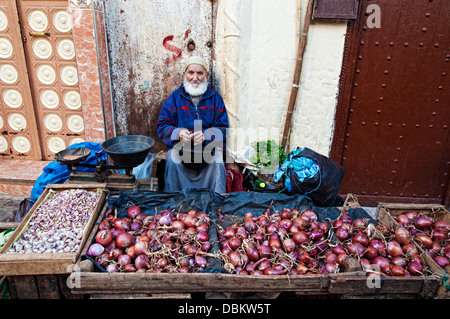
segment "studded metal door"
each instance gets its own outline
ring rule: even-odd
[[[0,157],[4,159],[30,159],[32,160],[41,159],[41,154],[35,121],[35,117],[25,58],[22,43],[22,39],[19,25],[17,8],[15,0],[0,0],[0,133]]]
[[[447,203],[449,196],[450,146],[450,70],[449,66],[450,52],[450,0],[362,0],[360,16],[353,27],[352,40],[347,45],[343,71],[352,73],[343,75],[340,100],[338,104],[337,126],[333,147],[334,155],[347,170],[341,189],[342,194],[353,193],[365,204],[384,202]],[[340,130],[339,123],[345,121]]]
[[[31,88],[34,101],[39,136],[43,159],[53,160],[54,154],[74,143],[84,141],[84,122],[82,112],[74,44],[72,32],[72,19],[67,9],[68,0],[51,1],[17,0],[17,3],[22,30],[22,34],[25,38],[24,46],[27,62]]]

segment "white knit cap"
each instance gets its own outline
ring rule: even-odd
[[[207,62],[202,57],[196,56],[192,56],[187,59],[186,58],[184,70],[185,72],[188,67],[188,66],[192,64],[196,64],[200,65],[205,69],[207,73],[209,73],[208,66]]]

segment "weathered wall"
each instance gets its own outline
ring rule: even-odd
[[[280,141],[283,132],[285,117],[294,75],[297,43],[306,10],[307,1],[286,0],[281,2],[267,1],[219,1],[216,34],[216,51],[222,53],[216,55],[216,60],[221,91],[225,98],[228,106],[236,116],[232,116],[231,126],[239,133],[230,134],[235,151],[244,148],[253,141],[271,138]],[[327,156],[330,149],[346,28],[346,21],[338,22],[314,21],[310,27],[304,59],[302,77],[293,120],[293,127],[290,143],[291,149],[298,146],[311,148]]]
[[[203,55],[206,59],[210,60],[212,48],[208,47],[208,42],[212,41],[212,7],[211,2],[203,0],[192,0],[188,1],[178,0],[165,1],[119,0],[105,0],[106,26],[107,30],[113,88],[113,98],[115,109],[115,123],[117,135],[136,134],[147,135],[155,139],[157,143],[154,150],[160,149],[163,145],[156,136],[156,124],[161,107],[171,92],[181,84],[183,59],[192,52],[187,49],[188,41],[194,41],[196,48],[192,53]]]
[[[284,126],[285,115],[293,82],[297,43],[306,8],[307,0],[264,1],[258,0],[214,0],[212,11],[216,10],[215,20],[204,19],[211,7],[210,0],[198,0],[201,8],[200,12],[187,8],[188,2],[178,1],[105,0],[113,84],[117,134],[153,134],[160,107],[173,88],[179,84],[181,66],[178,62],[162,68],[164,61],[173,56],[162,44],[162,40],[176,30],[186,30],[175,35],[169,43],[184,50],[187,41],[184,32],[195,27],[192,21],[205,20],[213,26],[214,40],[212,49],[214,70],[213,82],[225,101],[229,113],[231,132],[228,145],[231,150],[238,150],[246,147],[255,141],[271,138],[280,141]],[[322,22],[313,22],[310,28],[296,108],[293,119],[293,129],[290,143],[291,147],[302,146],[309,147],[323,154],[328,155],[331,144],[338,86],[347,22]],[[162,84],[144,90],[146,80]],[[130,116],[133,123],[145,123],[149,128],[143,131],[140,125],[130,126]],[[140,113],[129,111],[134,107],[140,109]],[[206,48],[199,54],[210,52]],[[143,108],[138,105],[149,105]]]

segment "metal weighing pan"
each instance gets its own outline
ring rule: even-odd
[[[107,153],[110,158],[114,163],[114,166],[125,168],[130,168],[138,166],[144,162],[150,149],[155,145],[155,141],[151,137],[140,135],[126,135],[122,136],[118,136],[104,141],[101,145],[101,149]]]

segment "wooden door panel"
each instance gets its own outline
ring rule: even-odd
[[[342,119],[337,119],[338,124],[345,117],[345,129],[337,130],[334,143],[342,143],[341,147],[334,145],[333,150],[340,150],[339,161],[347,170],[341,189],[342,193],[353,193],[359,195],[362,200],[374,204],[380,201],[402,201],[444,203],[448,192],[450,164],[450,111],[448,107],[449,95],[449,80],[450,38],[449,1],[439,0],[431,2],[415,1],[396,1],[378,0],[374,1],[363,1],[359,19],[353,29],[357,34],[347,46],[348,51],[353,46],[352,57],[347,56],[347,61],[354,61],[353,73],[344,90],[349,90],[348,98],[339,102],[338,108],[348,109],[348,114],[339,113]],[[381,16],[381,28],[369,28],[366,23],[368,15],[364,13],[369,4],[379,5]]]
[[[33,105],[22,41],[21,31],[20,31],[16,4],[14,0],[0,0],[0,128],[1,132],[0,137],[0,157],[6,159],[25,159],[32,160],[41,159],[41,155]]]

